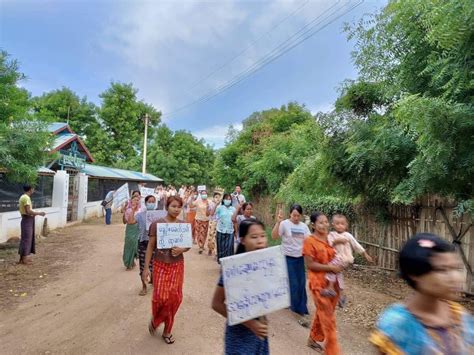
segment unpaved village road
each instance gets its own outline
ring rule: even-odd
[[[173,331],[176,341],[174,345],[166,345],[159,337],[151,337],[146,327],[150,316],[150,290],[146,297],[138,296],[140,284],[137,270],[125,271],[121,261],[124,233],[124,226],[118,223],[108,226],[102,225],[102,220],[87,224],[81,224],[64,229],[48,239],[55,238],[53,244],[39,243],[38,253],[35,257],[35,265],[22,273],[36,273],[40,264],[46,279],[43,284],[22,297],[16,297],[20,301],[7,308],[3,302],[0,312],[0,354],[191,354],[223,354],[224,319],[210,308],[211,299],[218,276],[219,269],[213,258],[198,254],[196,248],[185,254],[185,274],[184,299],[177,316]],[[269,315],[271,354],[314,354],[305,344],[309,331],[298,325],[289,311],[285,310]],[[373,352],[367,341],[367,330],[350,323],[342,317],[338,319],[339,336],[344,354],[369,354]],[[55,277],[46,276],[48,267],[53,267],[56,262],[50,259],[47,265],[41,265],[39,259],[46,256],[50,248],[63,248],[62,259],[74,254],[66,268],[57,270]],[[75,241],[67,245],[61,245],[61,237],[66,239]],[[14,265],[9,268],[26,268]]]

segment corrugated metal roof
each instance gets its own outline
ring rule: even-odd
[[[60,134],[55,136],[55,139],[53,145],[53,150],[55,150],[56,149],[69,140],[77,136],[76,134],[68,133],[62,133]]]
[[[53,132],[55,132],[67,126],[67,123],[61,122],[56,122],[48,125],[47,130],[52,133]]]
[[[100,177],[118,179],[124,180],[139,181],[153,181],[160,182],[164,180],[150,174],[143,174],[139,172],[132,171],[121,169],[107,167],[96,165],[89,164],[85,164],[85,168],[81,171],[85,174],[94,177]]]
[[[41,167],[37,169],[38,173],[43,174],[50,174],[54,175],[55,173],[56,172],[48,168],[44,167]]]

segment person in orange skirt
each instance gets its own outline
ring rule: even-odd
[[[175,340],[172,334],[172,329],[175,317],[183,298],[184,266],[184,258],[183,253],[188,251],[190,248],[184,248],[174,247],[170,249],[157,249],[157,225],[160,223],[184,223],[184,221],[178,219],[183,206],[183,202],[181,198],[177,196],[172,196],[167,199],[166,207],[167,211],[167,216],[151,224],[149,232],[149,241],[146,253],[144,269],[142,274],[142,278],[145,283],[148,281],[149,273],[149,267],[152,257],[154,251],[155,253],[153,264],[153,279],[152,316],[149,326],[149,331],[151,335],[155,335],[156,330],[163,322],[165,326],[162,335],[163,340],[168,344],[173,344]]]
[[[193,244],[196,244],[195,223],[196,211],[196,207],[193,205],[195,204],[197,199],[198,199],[198,193],[192,185],[188,196],[185,201],[186,209],[186,218],[187,218],[186,222],[190,223],[192,227],[192,230]]]
[[[304,240],[303,247],[303,254],[308,272],[309,285],[314,301],[316,308],[314,319],[307,346],[318,352],[323,352],[327,355],[336,355],[340,354],[340,348],[337,340],[336,327],[335,309],[339,299],[339,287],[337,284],[335,288],[336,295],[332,297],[328,297],[321,293],[328,285],[328,281],[326,277],[327,272],[337,273],[343,270],[342,266],[329,264],[331,260],[335,257],[336,251],[328,244],[329,226],[328,218],[322,213],[316,212],[311,215],[310,219],[313,227],[313,234]]]

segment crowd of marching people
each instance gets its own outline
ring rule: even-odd
[[[127,270],[133,270],[137,258],[142,288],[139,295],[146,295],[148,287],[152,285],[152,313],[148,328],[153,336],[160,325],[165,324],[161,337],[168,345],[175,342],[172,332],[175,316],[183,299],[184,267],[184,255],[190,248],[157,249],[157,225],[161,223],[190,223],[192,227],[192,238],[199,254],[212,257],[219,263],[221,258],[266,248],[268,241],[264,224],[254,216],[252,203],[247,201],[238,185],[231,194],[221,190],[209,191],[204,187],[182,186],[177,190],[172,186],[158,186],[153,195],[141,196],[140,191],[134,191],[122,208],[125,231],[123,262]],[[469,354],[474,348],[474,320],[456,301],[461,291],[461,268],[459,258],[452,245],[432,234],[418,234],[408,241],[399,254],[401,275],[413,290],[413,294],[403,303],[391,306],[382,315],[370,340],[381,354]],[[341,353],[336,330],[336,308],[346,306],[343,271],[354,263],[353,251],[360,254],[371,264],[373,259],[349,232],[349,221],[342,213],[329,216],[319,212],[310,213],[309,224],[305,224],[302,206],[295,204],[290,207],[286,216],[280,207],[276,214],[276,221],[271,232],[272,239],[281,239],[281,247],[287,264],[291,310],[296,316],[298,325],[309,328],[307,346],[315,351],[331,355]],[[225,354],[269,354],[268,319],[263,316],[234,326],[227,325],[225,331]],[[221,275],[216,285],[212,302],[212,309],[227,318],[224,283]],[[146,213],[153,210],[163,211],[162,216],[147,228]],[[307,288],[314,302],[316,312],[311,319],[308,307]],[[106,223],[110,223],[110,215],[106,212]]]

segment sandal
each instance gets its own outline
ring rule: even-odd
[[[311,323],[311,321],[307,319],[302,318],[298,320],[298,324],[302,326],[302,327],[309,328]]]
[[[346,305],[347,300],[346,296],[342,295],[344,296],[341,296],[338,302],[338,307],[342,308],[340,309],[344,308],[345,304]]]
[[[329,297],[332,298],[337,296],[337,293],[333,290],[328,289],[324,289],[320,291],[321,296],[325,297]]]
[[[319,353],[322,353],[324,350],[322,346],[321,346],[319,342],[315,341],[310,338],[309,337],[307,344],[308,347],[314,350]]]
[[[154,336],[156,332],[156,328],[153,326],[153,322],[154,321],[150,320],[148,328],[149,330],[150,335]]]
[[[166,344],[170,344],[169,345],[174,343],[175,341],[174,337],[173,336],[173,335],[166,336],[162,335],[162,337]]]

